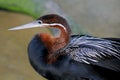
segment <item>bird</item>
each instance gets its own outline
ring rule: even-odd
[[[37,72],[45,78],[49,80],[120,80],[120,38],[102,38],[96,37],[89,35],[85,34],[79,35],[81,34],[74,34],[73,36],[70,26],[67,21],[64,17],[57,14],[48,14],[44,15],[32,22],[24,25],[8,29],[11,30],[17,30],[31,28],[39,27],[39,28],[43,27],[47,27],[53,29],[55,29],[54,28],[58,30],[56,34],[57,35],[45,33],[38,33],[33,37],[28,46],[28,55],[30,63],[35,70]]]

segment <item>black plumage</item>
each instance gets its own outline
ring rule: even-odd
[[[71,40],[69,46],[63,51],[67,53],[66,54],[59,56],[59,57],[56,62],[51,64],[47,64],[45,58],[48,53],[43,43],[37,34],[32,40],[30,43],[28,48],[29,58],[32,65],[38,73],[45,77],[49,80],[119,80],[120,78],[120,39],[112,38],[103,38],[105,39],[96,38],[91,36],[81,35],[83,36],[75,35],[71,36]],[[100,48],[96,47],[96,43],[97,44],[99,43],[102,48]],[[85,53],[81,52],[82,49],[86,48],[84,52]],[[77,53],[75,52],[76,48],[79,52]],[[76,43],[76,42],[79,38],[79,43]],[[110,49],[111,53],[105,53],[109,51]],[[80,58],[74,58],[77,56],[73,56],[76,55]],[[111,48],[115,49],[117,50],[111,50]],[[75,54],[73,55],[70,54],[73,53]],[[87,59],[83,60],[81,60],[85,58]],[[89,53],[94,52],[91,54]],[[87,40],[87,42],[84,41]],[[101,40],[102,42],[102,43],[100,42]],[[94,42],[94,44],[91,43]],[[105,46],[108,45],[107,47]],[[84,43],[81,43],[82,42]],[[90,44],[92,45],[89,45]],[[92,56],[93,55],[95,56]]]

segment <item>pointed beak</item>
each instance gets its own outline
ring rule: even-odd
[[[37,20],[35,21],[34,21],[30,23],[23,25],[12,28],[8,29],[9,30],[16,30],[27,29],[31,28],[44,27],[49,27],[51,25],[47,24],[41,22],[43,21]]]

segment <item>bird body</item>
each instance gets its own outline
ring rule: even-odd
[[[93,47],[89,46],[87,47],[88,44],[86,43],[81,43],[81,46],[80,48],[85,47],[86,44],[86,48],[88,48],[88,52],[86,51],[85,53],[83,53],[78,49],[77,43],[77,45],[73,47],[69,46],[62,52],[65,54],[60,55],[56,62],[55,62],[51,64],[47,64],[45,57],[46,57],[48,53],[45,47],[45,46],[37,34],[32,40],[30,43],[28,48],[29,58],[32,65],[38,73],[39,73],[43,76],[50,80],[111,80],[120,79],[119,74],[120,76],[120,62],[119,58],[118,58],[113,55],[108,55],[110,58],[106,59],[107,57],[107,54],[104,53],[100,55],[100,53],[98,53],[94,54],[95,47],[96,48],[97,48],[95,44],[94,46],[96,47],[91,46]],[[74,40],[76,37],[76,40],[80,39],[79,41],[83,42],[82,41],[84,38],[85,40],[91,38],[91,36],[86,36],[73,35],[71,41],[72,44],[72,41],[76,43]],[[98,61],[92,60],[95,56],[97,60],[97,55],[98,57]],[[88,62],[84,60],[84,58],[88,58]],[[75,49],[77,49],[79,50],[78,52],[74,52]],[[109,41],[116,43],[118,43],[111,40]],[[93,53],[90,54],[89,51],[92,51]],[[115,46],[119,48],[120,46],[117,45]],[[76,55],[79,57],[79,58],[75,58],[77,56],[73,56]],[[108,41],[110,40],[106,39],[104,39]],[[99,42],[99,38],[97,38],[98,40]],[[87,52],[89,54],[87,56]],[[91,58],[89,61],[89,57]],[[68,49],[71,48],[72,50]],[[75,55],[70,54],[72,53]],[[93,36],[92,39],[94,39]],[[119,42],[118,44],[120,44]],[[95,39],[96,41],[96,38]],[[111,44],[112,46],[112,43]],[[84,51],[84,48],[83,49]],[[99,48],[98,49],[99,51]],[[90,55],[92,56],[89,56]]]
[[[49,80],[119,80],[120,78],[120,38],[99,38],[91,36],[85,35],[71,35],[71,30],[66,20],[62,17],[55,14],[51,14],[43,16],[39,18],[38,18],[36,22],[32,23],[36,26],[42,26],[59,29],[60,33],[58,36],[54,36],[44,33],[40,33],[34,36],[28,46],[28,53],[30,62],[34,69],[41,75]],[[11,30],[23,29],[21,28],[23,27],[19,27],[10,29]],[[31,24],[23,25],[24,28],[28,28],[29,27],[27,26],[32,24],[30,23]]]

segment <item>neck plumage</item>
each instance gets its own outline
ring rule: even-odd
[[[48,63],[52,63],[53,62],[56,60],[56,57],[53,58],[52,55],[53,55],[59,50],[63,48],[67,45],[69,41],[70,35],[66,28],[62,25],[55,24],[55,25],[49,27],[51,27],[56,28],[60,30],[61,31],[59,36],[57,37],[55,37],[49,34],[45,34],[45,33],[40,34],[40,37],[42,41],[46,47],[48,51],[48,57],[47,57],[48,59]]]

